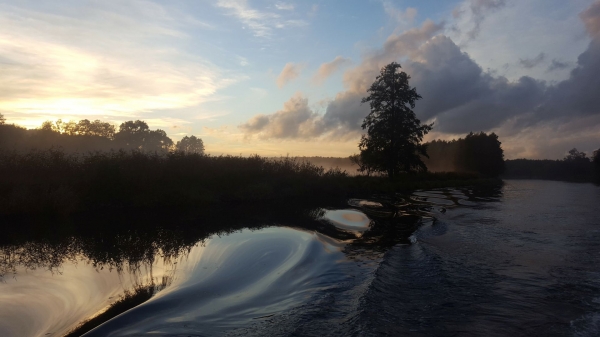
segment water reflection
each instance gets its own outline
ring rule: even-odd
[[[345,289],[359,289],[368,283],[387,249],[399,243],[409,244],[411,235],[421,225],[430,223],[447,209],[486,198],[491,201],[498,197],[498,193],[486,195],[472,190],[419,191],[411,196],[404,195],[380,196],[342,201],[327,208],[302,205],[274,209],[266,205],[235,211],[218,210],[211,214],[186,214],[170,217],[133,213],[118,219],[86,218],[87,226],[60,225],[54,234],[34,231],[27,227],[13,229],[0,243],[0,336],[14,336],[59,335],[107,306],[125,289],[155,281],[167,275],[173,282],[149,301],[110,321],[93,334],[100,336],[145,333],[191,333],[201,331],[211,334],[264,320],[287,309],[297,307],[331,293],[333,288],[346,284]],[[344,297],[335,299],[341,307],[357,306],[359,293],[344,289]]]
[[[322,218],[330,222],[335,226],[341,229],[353,232],[360,234],[369,229],[369,226],[371,222],[369,218],[363,213],[359,211],[353,210],[326,210]]]
[[[149,301],[112,320],[92,332],[89,336],[111,336],[149,333],[162,334],[214,334],[245,325],[256,319],[262,318],[299,304],[307,298],[343,280],[346,276],[336,265],[345,261],[340,247],[320,238],[320,234],[304,232],[282,227],[264,229],[257,231],[244,231],[208,241],[205,247],[195,248],[184,262],[179,263],[179,278],[168,288]]]

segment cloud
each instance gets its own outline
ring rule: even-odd
[[[401,23],[406,23],[410,24],[410,23],[414,22],[418,12],[416,8],[409,7],[404,11],[394,6],[392,2],[387,0],[384,0],[382,3],[385,12],[391,17],[397,21]]]
[[[10,112],[11,119],[23,121],[26,126],[31,126],[29,120],[35,121],[62,116],[94,116],[98,118],[120,120],[137,116],[144,112],[177,109],[195,106],[214,98],[218,90],[241,78],[227,77],[221,69],[203,59],[179,50],[175,46],[188,38],[184,32],[176,28],[178,23],[185,18],[152,2],[138,1],[113,3],[100,2],[95,6],[78,11],[71,6],[56,6],[52,14],[15,6],[0,5],[0,73],[0,113]]]
[[[286,64],[277,78],[276,82],[279,88],[281,88],[291,81],[296,78],[300,75],[301,68],[299,65],[292,63],[286,63]]]
[[[598,38],[600,34],[600,1],[596,1],[586,10],[580,14],[580,17],[584,23],[589,35],[594,38]]]
[[[386,40],[381,50],[368,54],[364,57],[360,65],[345,72],[344,77],[344,84],[351,91],[356,92],[365,93],[382,67],[391,62],[406,57],[415,57],[415,51],[424,43],[441,31],[444,27],[444,23],[437,24],[430,20],[426,20],[420,28],[413,28],[401,34],[392,34]]]
[[[324,63],[320,66],[313,78],[313,81],[317,83],[321,83],[325,80],[340,68],[345,65],[351,62],[350,59],[345,58],[341,56],[337,56],[333,61]]]
[[[218,0],[216,5],[219,7],[231,10],[231,14],[235,16],[252,30],[255,36],[262,37],[266,37],[270,35],[272,29],[268,21],[280,17],[276,14],[257,10],[249,7],[246,0]]]
[[[308,99],[299,94],[297,94],[284,103],[283,109],[269,115],[258,115],[254,117],[247,122],[238,127],[245,132],[247,136],[256,135],[260,138],[267,139],[275,138],[282,139],[295,139],[310,138],[320,134],[320,120],[318,114],[312,111],[308,105]]]
[[[266,11],[263,11],[252,8],[248,5],[247,0],[218,0],[216,6],[230,10],[230,14],[237,18],[253,32],[254,36],[264,38],[270,37],[274,28],[280,29],[290,27],[299,27],[309,25],[305,20],[285,20],[279,14]],[[279,2],[274,6],[279,10],[293,10],[293,5],[287,3]]]
[[[292,3],[278,2],[275,4],[275,8],[279,10],[293,10],[295,7]]]
[[[545,53],[540,53],[539,55],[534,58],[528,59],[520,59],[519,62],[522,66],[529,69],[535,67],[544,61],[545,57]]]
[[[569,67],[569,64],[566,62],[559,61],[555,59],[553,59],[550,65],[547,70],[548,72],[552,71],[565,69]]]
[[[481,29],[481,25],[488,13],[500,9],[506,5],[506,0],[467,0],[453,11],[453,16],[457,19],[468,16],[468,20],[472,26],[466,33],[468,40],[473,40],[478,37]],[[456,26],[455,29],[459,29]]]
[[[365,56],[359,65],[346,71],[344,75],[344,84],[348,90],[337,94],[327,107],[324,115],[313,114],[310,119],[313,133],[295,133],[295,137],[315,137],[321,136],[332,137],[348,137],[355,136],[361,131],[360,124],[369,111],[369,105],[359,103],[362,97],[366,95],[366,91],[379,72],[382,67],[390,62],[406,56],[417,56],[413,52],[443,28],[443,23],[436,24],[428,19],[421,27],[411,29],[402,34],[393,34],[386,40],[382,49]],[[264,128],[269,130],[269,124],[276,122],[267,115],[259,115],[252,119],[241,128],[247,135],[255,134]],[[269,138],[293,138],[294,136],[284,135],[274,132],[268,132]]]

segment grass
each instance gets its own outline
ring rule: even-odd
[[[164,155],[122,151],[89,153],[81,155],[65,153],[55,149],[23,153],[0,151],[0,217],[21,218],[38,218],[65,219],[83,213],[107,213],[116,214],[128,210],[150,210],[159,208],[166,210],[209,210],[218,207],[233,207],[243,204],[270,203],[275,204],[304,199],[320,201],[356,194],[383,193],[420,189],[496,183],[496,179],[485,179],[473,174],[437,173],[406,174],[393,181],[383,177],[352,176],[338,169],[326,170],[322,167],[291,158],[269,159],[257,156],[246,157],[216,156],[175,153]]]

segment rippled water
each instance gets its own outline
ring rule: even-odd
[[[600,188],[591,185],[543,181],[507,181],[501,189],[491,190],[452,189],[415,192],[412,196],[379,197],[349,200],[346,208],[327,209],[317,213],[306,229],[275,226],[256,230],[242,230],[229,235],[214,236],[174,259],[156,259],[144,268],[124,269],[121,273],[95,267],[82,257],[75,257],[50,271],[17,266],[14,274],[5,275],[0,286],[0,336],[31,336],[60,335],[106,306],[127,287],[167,275],[171,280],[168,286],[147,302],[120,315],[91,332],[89,336],[127,336],[144,334],[194,336],[218,335],[293,336],[351,335],[470,336],[599,336],[600,331]]]

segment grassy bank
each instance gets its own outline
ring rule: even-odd
[[[257,156],[245,157],[220,156],[216,157],[191,154],[173,153],[164,156],[137,152],[124,151],[82,154],[66,154],[58,150],[45,150],[20,154],[16,152],[0,152],[0,216],[19,217],[45,217],[63,219],[82,213],[96,212],[117,214],[129,210],[184,210],[189,209],[200,210],[218,207],[234,207],[256,203],[287,203],[295,200],[308,199],[318,202],[359,194],[407,191],[413,189],[447,187],[496,183],[496,179],[485,179],[473,174],[438,173],[406,174],[393,181],[383,177],[350,176],[345,172],[338,169],[326,170],[319,166],[289,158],[274,160]]]

